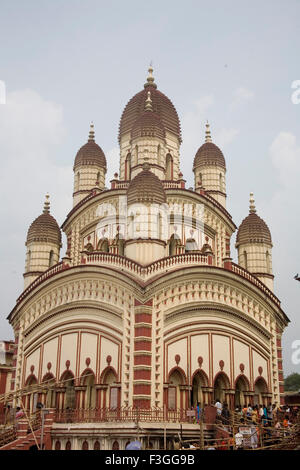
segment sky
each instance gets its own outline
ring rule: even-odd
[[[248,215],[250,191],[254,193],[258,215],[265,220],[271,231],[273,243],[273,265],[275,292],[291,322],[283,337],[284,375],[300,371],[300,354],[295,354],[300,347],[300,283],[293,279],[300,270],[299,240],[300,122],[300,69],[299,52],[300,22],[300,1],[257,0],[165,1],[39,0],[0,0],[0,221],[0,290],[0,339],[13,339],[13,332],[6,319],[23,287],[26,236],[29,225],[42,211],[45,193],[50,192],[52,214],[61,225],[72,206],[73,164],[76,152],[87,140],[90,122],[94,121],[97,142],[105,152],[108,164],[107,187],[114,173],[119,171],[118,128],[122,111],[131,97],[143,88],[151,60],[157,87],[171,99],[178,112],[182,127],[181,168],[188,187],[193,186],[192,166],[195,153],[204,140],[206,119],[210,122],[213,141],[222,149],[226,160],[227,207],[237,226]],[[232,257],[236,262],[235,233],[232,240]]]

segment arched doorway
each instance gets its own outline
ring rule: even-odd
[[[264,378],[262,377],[258,377],[255,382],[254,387],[254,405],[260,405],[267,404],[266,402],[267,400],[262,395],[268,393],[268,389],[267,384]]]
[[[196,407],[198,403],[202,406],[204,405],[204,401],[203,388],[204,387],[208,386],[207,379],[207,378],[203,372],[204,371],[198,371],[198,372],[194,374],[192,381],[191,400],[191,406]]]
[[[84,408],[87,409],[91,409],[96,407],[96,396],[95,381],[95,377],[94,373],[90,370],[89,369],[82,373],[81,383],[86,387],[84,399]]]
[[[226,400],[225,393],[226,389],[230,389],[230,383],[228,378],[226,374],[222,372],[221,372],[215,377],[214,384],[214,401],[219,400],[223,404]]]
[[[33,374],[27,379],[26,384],[29,388],[29,393],[27,399],[27,409],[30,413],[34,413],[36,410],[36,405],[38,401],[38,395],[37,391],[35,391],[37,383],[38,383],[37,378]]]
[[[240,376],[236,381],[235,385],[234,406],[237,407],[241,406],[242,408],[244,405],[248,405],[247,400],[245,396],[245,392],[250,390],[250,386],[248,381],[245,376]]]
[[[180,244],[181,246],[181,240],[177,234],[173,234],[170,238],[169,243],[169,256],[173,256],[177,254],[177,248]]]
[[[184,384],[185,381],[183,376],[179,369],[178,370],[177,368],[173,370],[169,376],[168,399],[168,410],[173,411],[177,410],[178,408],[182,408],[184,407],[182,391],[181,392],[180,386]]]
[[[75,393],[74,380],[74,376],[71,371],[67,371],[62,375],[61,380],[65,388],[64,407],[66,409],[75,409]]]
[[[113,368],[109,367],[104,373],[102,379],[102,383],[106,385],[107,385],[106,391],[104,391],[105,395],[104,396],[104,401],[105,405],[104,406],[109,408],[111,410],[116,410],[119,405],[119,388],[117,385],[117,376]]]
[[[82,445],[82,450],[89,450],[89,445],[87,441],[84,441]]]
[[[112,450],[119,450],[119,445],[118,441],[114,441],[112,446]]]
[[[45,384],[47,392],[46,391],[45,406],[48,408],[55,408],[56,404],[55,378],[54,378],[53,374],[49,373],[47,373],[43,378],[42,383]]]

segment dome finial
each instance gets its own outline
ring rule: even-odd
[[[43,213],[45,214],[49,214],[50,212],[50,204],[49,199],[50,197],[48,193],[47,193],[45,197],[44,208]]]
[[[210,130],[210,126],[208,122],[208,120],[206,124],[205,138],[205,142],[212,142]]]
[[[250,215],[252,213],[256,213],[256,210],[254,196],[252,192],[250,194],[250,204],[249,211]]]
[[[148,86],[152,86],[156,88],[157,86],[154,82],[153,71],[152,62],[152,60],[148,69],[147,83],[143,86],[146,88]]]
[[[89,134],[88,142],[92,142],[90,141],[94,142],[95,140],[95,136],[94,127],[93,120],[90,125],[90,129]]]
[[[153,111],[152,105],[151,94],[149,90],[147,93],[147,98],[145,102],[145,111]]]

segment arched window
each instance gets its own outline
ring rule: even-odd
[[[97,173],[96,185],[98,186],[100,182],[100,172]]]
[[[99,240],[97,248],[97,251],[105,252],[108,253],[109,251],[109,242],[107,238],[102,238],[104,239]]]
[[[99,441],[95,441],[94,446],[94,450],[100,450],[101,449],[100,444],[100,442]]]
[[[188,238],[186,241],[185,248],[185,252],[197,251],[198,250],[198,246],[197,243],[194,238]]]
[[[80,188],[80,172],[78,171],[76,175],[76,184],[75,191],[78,191]]]
[[[49,267],[52,267],[54,264],[54,253],[52,249],[49,254]]]
[[[173,256],[177,254],[177,246],[181,244],[181,240],[178,235],[174,234],[170,237],[169,244],[169,256]]]
[[[125,164],[125,180],[130,180],[131,178],[131,155],[129,152],[126,157]]]
[[[85,251],[92,252],[94,251],[94,248],[92,244],[90,243],[89,243],[84,247],[85,249]]]
[[[167,154],[166,159],[166,180],[173,180],[173,159],[171,155],[169,154]]]
[[[85,440],[82,445],[82,450],[89,450],[89,445],[87,441]]]
[[[26,386],[30,386],[29,390],[32,389],[31,393],[27,395],[27,408],[29,411],[29,413],[34,413],[36,410],[36,406],[38,399],[38,393],[34,390],[36,389],[35,385],[37,385],[37,378],[33,375],[32,375],[27,379]]]
[[[267,400],[267,398],[263,395],[268,392],[268,388],[266,382],[263,377],[259,377],[255,382],[254,387],[254,404],[257,405],[261,405],[266,404]]]
[[[223,191],[223,178],[221,172],[219,175],[219,189],[222,193]]]
[[[60,441],[56,441],[55,446],[55,450],[61,450],[61,445]]]
[[[114,441],[112,446],[112,450],[119,450],[119,445],[118,441]]]
[[[71,450],[71,442],[69,440],[66,442],[65,449],[66,450]]]
[[[199,181],[199,186],[203,187],[202,186],[202,173],[199,173],[199,177],[198,175]]]
[[[271,270],[270,255],[268,251],[266,253],[266,265],[267,273],[271,273]]]
[[[29,271],[31,267],[30,265],[31,263],[31,250],[28,250],[27,256],[26,267],[26,271]]]
[[[162,235],[162,217],[160,213],[158,213],[157,216],[157,223],[156,221],[157,229],[156,227],[157,233],[157,238],[160,239],[161,239]]]
[[[247,252],[245,251],[243,252],[244,264],[244,268],[247,269],[248,269],[247,256]]]

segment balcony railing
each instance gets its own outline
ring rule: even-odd
[[[191,410],[166,410],[159,408],[142,409],[127,407],[114,408],[116,409],[104,408],[82,409],[57,411],[54,421],[57,423],[69,423],[114,422],[159,422],[182,423],[193,423],[196,419],[191,415]]]
[[[121,270],[138,276],[144,281],[146,281],[152,277],[184,266],[207,265],[209,264],[209,256],[199,253],[195,253],[181,254],[168,257],[159,260],[146,266],[144,266],[134,261],[122,256],[110,253],[96,252],[91,253],[85,252],[82,255],[82,263],[90,265],[114,266]]]

